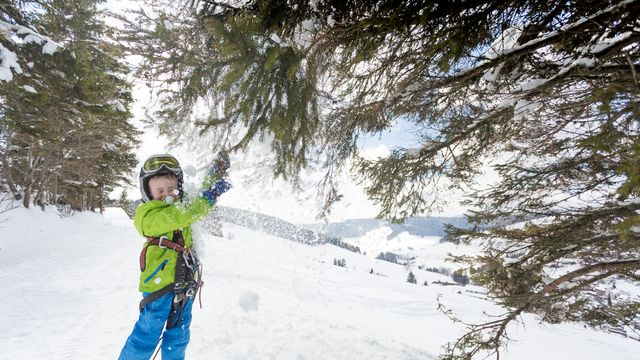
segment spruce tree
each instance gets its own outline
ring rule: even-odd
[[[60,46],[34,27],[34,24],[46,3],[35,1],[3,1],[0,5],[0,73],[0,85],[5,88],[11,89],[11,93],[34,92],[34,88],[37,84],[37,80],[29,76],[19,76],[29,71],[35,59],[45,59]],[[10,170],[12,160],[7,152],[11,148],[18,145],[14,145],[11,138],[15,131],[7,114],[9,105],[4,101],[0,101],[0,169],[2,169],[1,185],[6,185],[15,200],[20,200],[22,196],[21,189],[18,188]],[[25,124],[24,128],[29,129],[29,125]]]
[[[86,208],[103,208],[105,197],[118,185],[130,182],[128,172],[137,162],[132,151],[137,143],[136,137],[138,133],[128,121],[131,115],[128,109],[132,101],[130,83],[125,79],[129,70],[123,62],[124,50],[110,38],[112,30],[105,23],[105,13],[97,8],[102,1],[88,0],[53,1],[54,11],[48,13],[45,23],[50,28],[59,29],[57,35],[67,40],[66,49],[75,61],[66,63],[74,64],[67,70],[76,78],[73,82],[73,102],[81,104],[77,127],[80,134],[70,142],[75,143],[76,153],[63,166],[67,173],[76,172],[81,189],[74,188],[75,192],[81,191],[85,194]]]
[[[132,220],[135,214],[135,207],[133,203],[128,197],[127,191],[126,190],[122,190],[121,194],[116,204],[119,208],[120,207]]]
[[[128,69],[120,62],[123,52],[114,42],[108,40],[109,29],[104,23],[104,14],[97,9],[98,2],[86,0],[48,1],[33,25],[46,30],[50,37],[64,46],[49,56],[33,57],[34,61],[28,64],[28,69],[10,83],[0,84],[0,96],[3,100],[7,145],[4,152],[7,166],[3,166],[4,173],[9,173],[16,186],[22,189],[24,206],[28,207],[31,200],[42,206],[46,202],[55,203],[58,197],[64,197],[74,209],[102,209],[106,195],[117,185],[128,181],[128,171],[136,162],[133,151],[138,133],[128,121],[131,115],[128,110],[131,100],[130,85],[125,79]],[[34,53],[41,50],[32,43],[24,47]]]
[[[417,284],[417,280],[415,276],[411,270],[409,273],[406,281],[413,284]]]

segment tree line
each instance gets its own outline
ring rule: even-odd
[[[131,84],[127,78],[130,69],[124,62],[124,50],[113,38],[115,29],[106,24],[106,12],[98,7],[103,1],[90,0],[52,1],[27,1],[11,0],[0,3],[0,53],[2,60],[0,67],[0,166],[2,178],[0,191],[9,192],[26,207],[32,205],[59,204],[75,210],[102,209],[109,193],[117,186],[129,183],[129,172],[137,162],[133,151],[138,142],[138,132],[129,122],[132,99]]]

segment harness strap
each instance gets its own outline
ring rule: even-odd
[[[170,240],[167,237],[163,236],[164,237],[157,238],[147,237],[147,241],[148,245],[152,245],[157,246],[163,248],[168,248],[179,253],[181,253],[185,251],[186,247]]]
[[[168,317],[166,324],[166,329],[168,330],[175,327],[179,324],[182,319],[183,312],[186,305],[189,300],[190,299],[183,294],[176,294],[174,297],[171,310]]]
[[[144,307],[150,303],[171,292],[174,290],[174,283],[172,283],[159,290],[152,293],[145,297],[140,301],[139,308],[139,309],[141,313],[144,308]]]
[[[140,268],[141,272],[144,272],[146,268],[146,254],[148,246],[152,245],[157,246],[161,248],[168,248],[179,253],[185,252],[189,253],[189,248],[186,247],[184,239],[180,230],[175,230],[173,234],[173,241],[166,236],[162,236],[157,238],[146,236],[147,242],[143,248],[140,254],[139,260]]]

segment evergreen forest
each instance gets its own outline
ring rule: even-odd
[[[69,210],[88,210],[103,209],[109,193],[118,186],[130,182],[130,172],[136,164],[134,150],[138,142],[138,132],[129,122],[132,99],[128,75],[130,70],[123,57],[125,49],[113,39],[113,29],[105,24],[103,11],[98,8],[99,1],[87,0],[62,1],[3,1],[0,10],[0,143],[2,184],[15,200],[20,200],[24,207],[57,204]]]

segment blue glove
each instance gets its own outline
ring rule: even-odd
[[[232,186],[231,184],[223,179],[221,179],[216,182],[212,188],[217,195],[218,196],[224,193],[229,190]]]
[[[208,200],[212,206],[216,201],[219,196],[230,189],[232,185],[223,179],[220,179],[210,188],[202,192],[202,196]]]

